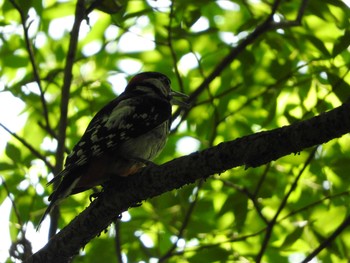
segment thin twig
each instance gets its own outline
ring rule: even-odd
[[[264,171],[261,177],[260,178],[256,188],[253,195],[254,199],[256,199],[258,195],[262,185],[265,180],[266,177],[268,172],[269,171],[271,167],[271,163],[268,163],[265,167]]]
[[[17,208],[16,203],[14,200],[13,196],[10,191],[4,178],[1,175],[0,179],[1,177],[2,184],[6,192],[7,196],[10,200],[12,205],[13,210],[16,216],[18,224],[20,225],[20,231],[23,236],[25,236],[25,230],[23,228],[23,222],[21,218],[20,214]]]
[[[256,211],[262,220],[267,224],[268,224],[268,221],[266,217],[262,214],[260,205],[257,200],[255,196],[251,193],[249,192],[247,188],[243,187],[240,186],[229,181],[222,179],[218,179],[221,181],[227,186],[232,188],[246,195],[252,202]]]
[[[281,84],[286,81],[292,77],[294,72],[298,70],[305,65],[301,65],[303,66],[299,66],[292,71],[287,73],[286,75],[279,79],[274,83],[268,86],[263,90],[256,94],[251,97],[248,97],[246,101],[236,109],[235,110],[230,112],[221,118],[220,123],[225,122],[228,117],[236,115],[246,107],[248,106],[254,101],[262,97],[272,90],[275,92],[277,91],[279,86],[283,86]],[[304,79],[294,84],[296,86],[308,81],[307,79]]]
[[[185,230],[189,223],[190,219],[191,216],[197,203],[200,190],[203,184],[203,180],[200,180],[197,186],[197,190],[193,201],[191,203],[188,209],[184,219],[178,233],[176,242],[174,242],[174,243],[170,248],[158,261],[160,263],[165,261],[170,257],[174,254],[173,253],[177,247],[178,242],[183,236]]]
[[[27,240],[26,235],[26,230],[25,228],[15,201],[13,195],[12,195],[8,186],[4,178],[0,177],[3,186],[10,201],[12,205],[12,208],[15,214],[19,226],[19,230],[22,236],[18,238],[17,241],[13,241],[12,245],[10,249],[10,254],[11,256],[11,251],[13,251],[17,250],[16,256],[17,255],[18,257],[18,253],[22,254],[23,258],[21,259],[25,259],[32,255],[32,248],[31,243]],[[21,244],[22,251],[18,251],[16,244],[17,245],[18,245]]]
[[[0,122],[0,126],[12,136],[15,138],[25,146],[31,153],[44,162],[47,167],[52,171],[54,170],[54,166],[46,159],[46,157],[39,152],[31,145],[24,139],[19,136],[15,133],[11,131],[5,126],[1,123]]]
[[[345,219],[330,236],[324,241],[311,253],[300,263],[305,263],[309,262],[325,248],[329,246],[333,242],[335,238],[341,234],[350,224],[350,215],[348,215]]]
[[[191,95],[188,101],[190,102],[194,101],[215,78],[220,75],[222,71],[230,65],[235,58],[250,44],[255,40],[262,34],[269,30],[273,15],[275,14],[276,4],[280,2],[280,0],[274,2],[275,3],[271,13],[265,21],[260,25],[249,35],[237,46],[233,48],[229,54],[224,58],[221,61],[214,69],[209,75],[208,77],[203,80],[203,81],[198,87]],[[180,113],[176,113],[178,114],[174,116],[176,116]]]
[[[39,70],[38,68],[35,60],[34,49],[29,37],[28,30],[30,26],[31,22],[27,27],[26,25],[27,17],[24,13],[20,6],[13,0],[10,0],[11,3],[19,13],[21,18],[21,23],[23,28],[24,34],[24,38],[29,57],[33,71],[35,82],[37,83],[39,90],[41,103],[42,105],[44,118],[46,123],[46,126],[51,130],[49,119],[47,104],[45,98],[45,93],[43,89],[41,84],[41,80],[39,74]]]
[[[174,14],[175,4],[175,0],[173,0],[171,4],[170,9],[168,29],[168,34],[167,38],[168,46],[169,47],[172,58],[174,71],[177,78],[181,93],[182,92],[184,92],[184,87],[182,79],[179,71],[177,66],[177,62],[178,60],[177,55],[172,44],[172,33],[173,35],[172,26],[173,20],[175,15]]]
[[[219,247],[223,245],[223,244],[230,243],[241,242],[253,237],[255,237],[259,235],[265,231],[265,228],[250,234],[249,234],[241,236],[234,236],[226,240],[221,241],[216,243],[206,244],[201,244],[197,247],[192,247],[188,249],[181,251],[177,251],[172,254],[174,255],[182,255],[186,253],[197,252],[208,249],[213,248]]]
[[[190,52],[194,55],[198,64],[197,70],[198,70],[203,79],[207,78],[205,76],[203,67],[202,67],[200,59],[198,57],[192,47],[192,44],[189,40],[188,43]],[[188,108],[187,110],[183,110],[182,115],[182,117],[175,127],[172,129],[171,133],[175,133],[184,120],[186,120],[188,113],[189,115],[190,110]],[[199,103],[195,104],[194,103],[190,103],[190,108],[192,108],[199,105]],[[217,98],[217,96],[211,96],[213,97],[206,101],[211,102],[212,102],[213,99]],[[180,87],[182,92],[184,92],[184,87]],[[173,116],[174,119],[176,115],[177,117],[176,112]],[[181,81],[182,83],[182,79],[181,77]],[[179,76],[180,78],[180,75]]]
[[[121,227],[120,220],[118,219],[116,219],[114,223],[115,229],[115,237],[114,239],[115,243],[115,247],[117,260],[119,263],[123,263],[122,253],[121,242],[121,236],[120,225]]]
[[[271,29],[285,28],[297,26],[300,26],[302,21],[302,18],[304,14],[309,0],[303,0],[298,11],[297,16],[295,20],[287,21],[283,21],[276,23],[272,23],[271,25]]]
[[[281,1],[282,0],[276,0],[274,3],[270,14],[262,24],[261,24],[243,40],[238,46],[234,47],[228,55],[224,58],[221,61],[207,77],[203,81],[197,88],[190,96],[187,102],[194,102],[197,98],[214,79],[221,74],[221,72],[225,69],[237,58],[240,53],[244,51],[246,47],[252,43],[259,37],[263,34],[273,29],[287,27],[296,26],[300,25],[301,22],[296,23],[295,21],[301,21],[303,15],[307,4],[308,0],[304,0],[301,5],[298,12],[297,18],[293,21],[282,21],[277,23],[273,21],[273,17],[275,14]],[[173,115],[174,119],[180,115],[181,109],[178,109]],[[190,109],[188,109],[182,114],[186,114]]]
[[[344,192],[343,192],[327,196],[321,199],[304,206],[298,209],[292,211],[287,214],[279,219],[280,220],[277,220],[278,223],[296,214],[298,214],[315,206],[320,204],[326,200],[330,200],[341,197],[350,195],[350,191],[346,191]]]
[[[229,94],[234,92],[236,91],[243,86],[242,83],[238,83],[240,84],[236,84],[236,85],[226,89],[221,92],[216,94],[213,98],[214,99],[219,99],[223,98]],[[207,104],[212,102],[212,98],[208,99],[206,99],[202,101],[194,103],[191,105],[194,107]]]
[[[289,190],[284,197],[278,209],[273,218],[269,223],[267,227],[266,233],[260,250],[256,258],[255,262],[260,262],[270,240],[273,229],[277,221],[278,217],[287,204],[288,199],[297,186],[298,183],[301,176],[307,167],[311,162],[313,159],[318,147],[315,147],[311,153],[310,154],[303,167],[295,179]]]
[[[248,239],[259,235],[265,232],[267,228],[268,227],[265,227],[254,233],[241,236],[235,236],[228,239],[224,241],[216,243],[208,244],[205,245],[201,244],[197,247],[189,248],[185,250],[173,252],[172,254],[173,256],[178,255],[182,255],[186,253],[191,253],[200,251],[204,249],[208,249],[218,247],[226,243],[230,243],[244,241]],[[340,193],[335,195],[326,197],[322,199],[299,210],[293,212],[300,212],[308,208],[313,205],[318,204],[323,201],[327,199],[339,197],[345,194],[349,194],[349,192],[343,192],[345,193]],[[281,223],[284,220],[296,213],[289,213],[289,214],[278,220],[277,222]],[[311,260],[311,257],[307,259]],[[306,263],[307,261],[303,262],[301,263]]]

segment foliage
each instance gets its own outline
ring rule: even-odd
[[[349,7],[340,0],[315,1],[240,1],[218,0],[174,1],[120,1],[116,8],[93,10],[82,23],[72,71],[73,77],[69,93],[68,120],[64,144],[69,151],[82,134],[93,114],[123,90],[128,77],[140,71],[160,71],[172,78],[173,88],[191,96],[192,107],[174,121],[173,130],[166,148],[156,162],[162,163],[184,154],[262,130],[268,130],[309,118],[336,107],[350,98]],[[131,209],[104,234],[93,240],[73,262],[95,262],[96,257],[104,262],[137,262],[141,261],[178,262],[294,262],[292,258],[304,258],[329,238],[349,213],[349,190],[350,136],[345,136],[328,143],[253,169],[238,168],[147,201],[139,207]],[[44,186],[57,167],[57,147],[62,139],[59,128],[62,118],[62,92],[67,74],[67,63],[71,58],[67,53],[74,34],[69,34],[73,24],[76,5],[75,1],[3,1],[0,15],[1,75],[0,95],[10,93],[25,103],[23,114],[27,117],[23,128],[13,135],[0,157],[0,168],[3,181],[0,190],[0,203],[9,198],[13,202],[9,224],[12,242],[16,243],[24,237],[28,229],[37,224],[46,205],[46,198],[52,190]],[[322,262],[349,262],[349,230],[345,229],[316,256]],[[88,204],[89,192],[68,198],[62,205],[59,228],[63,227]]]

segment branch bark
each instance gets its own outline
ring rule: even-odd
[[[97,236],[113,222],[119,214],[147,199],[194,182],[199,179],[204,179],[214,174],[242,165],[246,167],[256,167],[292,153],[296,154],[306,148],[324,143],[350,132],[350,101],[341,106],[313,118],[274,130],[261,132],[240,138],[233,141],[225,142],[202,151],[178,158],[159,166],[151,166],[147,167],[137,174],[121,180],[116,184],[106,187],[103,193],[96,199],[77,217],[66,227],[52,238],[45,247],[33,255],[25,262],[67,262],[83,247],[93,238]]]
[[[66,62],[64,72],[64,77],[62,89],[61,93],[60,112],[60,118],[58,128],[57,144],[56,157],[56,164],[54,168],[54,173],[55,175],[62,170],[64,162],[65,145],[66,137],[66,131],[68,120],[68,107],[70,96],[70,89],[73,77],[73,73],[72,72],[74,64],[74,60],[77,50],[80,26],[86,14],[85,11],[84,0],[78,0],[76,4],[75,17],[74,23],[72,28],[70,41],[66,58]],[[57,230],[58,221],[59,213],[58,206],[56,206],[50,214],[51,221],[49,233],[49,239],[53,236]],[[54,188],[56,185],[54,182]]]

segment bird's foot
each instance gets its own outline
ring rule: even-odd
[[[144,164],[144,166],[155,166],[157,165],[153,162],[149,160],[137,157],[132,157],[131,160]]]

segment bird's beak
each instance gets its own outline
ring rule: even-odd
[[[188,99],[189,97],[188,95],[175,91],[172,90],[170,93],[171,99],[172,100],[170,100],[173,105],[177,105],[184,108],[189,108],[190,106],[190,104],[184,101],[182,101]],[[182,100],[179,100],[177,99],[173,97],[178,97],[182,99],[184,99]]]

